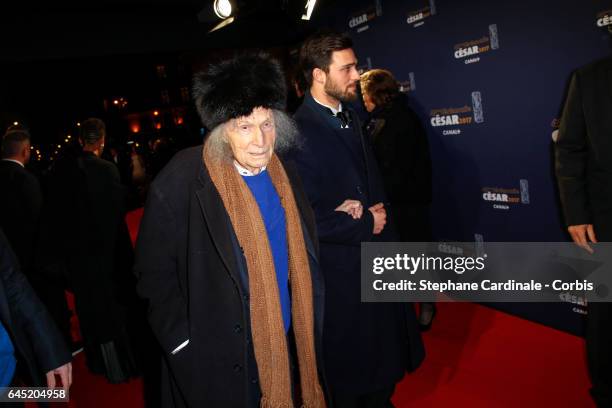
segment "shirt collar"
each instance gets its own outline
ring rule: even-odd
[[[256,174],[255,174],[249,170],[240,165],[235,159],[233,163],[235,167],[238,171],[241,176],[255,176]],[[260,173],[257,174],[258,175],[262,173],[262,172],[266,170],[267,166],[263,166],[265,167],[262,167]]]
[[[331,110],[334,116],[336,116],[338,112],[342,112],[343,111],[343,107],[341,101],[339,104],[339,108],[337,109],[334,108],[319,101],[313,96],[312,95],[313,100],[320,105],[327,108]]]
[[[10,159],[4,158],[6,159],[2,159],[2,161],[6,161],[13,162],[18,164],[23,168],[25,168],[24,164],[17,160],[11,159]]]

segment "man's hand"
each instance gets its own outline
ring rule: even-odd
[[[567,228],[574,242],[580,247],[584,249],[588,252],[592,254],[594,252],[588,242],[598,243],[595,234],[594,229],[592,224],[583,224],[579,225],[572,225]]]
[[[363,213],[363,206],[361,202],[357,200],[347,199],[339,206],[334,211],[340,211],[345,212],[350,215],[355,219],[359,219]]]
[[[66,389],[70,388],[72,381],[72,366],[70,362],[46,373],[47,383],[48,388],[55,388],[56,382],[55,375],[59,375],[61,381],[62,387]]]
[[[373,234],[377,235],[381,233],[386,223],[386,211],[382,202],[376,204],[372,206],[368,209],[372,214],[374,218]]]

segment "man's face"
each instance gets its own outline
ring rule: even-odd
[[[357,84],[360,78],[359,74],[356,68],[357,60],[351,48],[333,52],[329,71],[326,76],[324,86],[325,92],[330,96],[340,101],[354,101],[357,97]]]
[[[264,108],[257,108],[248,116],[240,117],[233,120],[226,126],[226,137],[231,149],[234,158],[240,165],[258,175],[260,169],[268,164],[271,158],[273,153],[276,134],[272,110]]]

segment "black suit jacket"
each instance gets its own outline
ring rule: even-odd
[[[416,205],[430,205],[432,197],[432,179],[431,160],[427,135],[417,115],[408,107],[405,95],[401,94],[384,106],[378,107],[372,112],[366,129],[380,170],[388,198],[394,207],[401,204]]]
[[[71,361],[72,357],[51,317],[32,289],[25,276],[20,272],[17,261],[2,230],[0,228],[0,319],[10,336],[18,356],[18,361],[25,364],[30,378],[31,385],[41,386],[46,385],[45,378],[45,373]]]
[[[324,336],[325,361],[331,393],[363,394],[387,387],[402,378],[406,370],[417,368],[425,355],[414,314],[410,305],[361,303],[360,258],[361,242],[397,240],[393,224],[389,221],[381,235],[373,235],[373,217],[367,208],[377,203],[386,201],[383,186],[373,153],[363,136],[357,115],[350,111],[354,131],[340,128],[340,122],[316,102],[308,92],[294,117],[299,129],[301,148],[291,152],[290,156],[296,163],[307,194],[314,211],[319,238],[321,266],[325,280],[326,294]],[[347,199],[356,199],[362,202],[364,209],[362,218],[356,221],[346,213],[333,210]]]
[[[138,291],[149,302],[149,322],[165,353],[162,387],[162,406],[217,407],[259,407],[258,374],[251,340],[248,277],[246,263],[223,203],[202,161],[202,145],[179,152],[160,173],[151,185],[137,241],[135,272],[139,278]],[[284,163],[301,216],[313,283],[315,330],[318,366],[322,371],[321,340],[323,320],[323,285],[318,266],[314,219],[294,170]],[[186,347],[173,354],[174,350],[186,340],[190,340]]]
[[[0,190],[2,194],[0,201],[0,225],[3,229],[24,271],[29,272],[33,262],[40,215],[42,204],[42,194],[39,183],[35,176],[18,164],[3,159],[0,163]]]
[[[75,296],[76,307],[86,350],[99,344],[120,338],[126,324],[128,311],[137,297],[135,291],[135,280],[132,273],[133,261],[133,250],[124,218],[126,203],[125,189],[120,183],[118,170],[113,164],[85,151],[80,157],[66,156],[56,161],[48,176],[47,183],[48,194],[43,212],[39,253],[40,268],[47,274],[55,274],[67,277]]]
[[[586,66],[577,70],[572,77],[566,103],[563,111],[556,148],[556,169],[563,210],[567,225],[594,224],[599,240],[612,240],[612,57]]]

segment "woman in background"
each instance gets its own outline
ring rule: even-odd
[[[362,74],[360,81],[364,104],[371,117],[366,123],[366,131],[375,154],[382,176],[388,198],[402,242],[431,242],[431,231],[429,209],[432,194],[431,181],[431,162],[427,135],[418,117],[409,107],[405,95],[401,93],[399,83],[388,70],[374,69]],[[422,330],[429,330],[436,312],[434,303],[421,303],[419,321]]]

